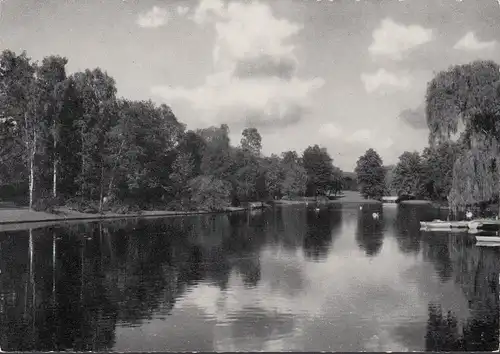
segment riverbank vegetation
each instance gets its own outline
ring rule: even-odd
[[[399,161],[392,171],[392,180],[391,185],[397,194],[410,194],[429,199],[440,201],[447,200],[454,211],[478,204],[483,210],[488,204],[497,203],[500,190],[499,180],[500,172],[499,150],[500,130],[500,66],[492,61],[476,61],[469,64],[453,66],[437,74],[428,85],[426,96],[426,117],[429,130],[429,146],[420,154],[416,152],[405,152],[400,156]]]
[[[286,151],[280,155],[264,156],[261,151],[261,136],[256,128],[243,129],[239,146],[231,145],[228,125],[188,131],[167,105],[157,105],[150,101],[134,101],[118,97],[114,79],[99,68],[78,72],[68,75],[66,71],[67,59],[59,56],[48,56],[39,63],[31,60],[26,53],[19,54],[6,50],[0,56],[0,195],[2,199],[17,200],[35,210],[53,210],[62,204],[87,213],[110,211],[121,213],[140,210],[219,210],[251,201],[300,196],[315,196],[339,192],[342,187],[342,171],[336,167],[326,149],[316,145],[308,147],[300,156],[296,151]]]

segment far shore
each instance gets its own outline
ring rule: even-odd
[[[212,214],[219,214],[237,212],[243,212],[248,209],[240,207],[228,207],[221,211],[216,212],[212,211],[173,211],[161,210],[122,214],[106,212],[102,214],[92,213],[85,213],[63,207],[57,209],[55,213],[44,212],[40,211],[31,211],[25,207],[19,207],[14,206],[0,208],[0,232],[22,230],[52,226],[63,223],[70,223],[140,218],[159,218],[179,216],[188,216]],[[273,204],[278,205],[330,204],[357,204],[361,205],[372,204],[381,204],[380,201],[372,199],[364,199],[359,192],[353,191],[344,191],[333,200],[329,200],[323,197],[317,200],[313,197],[302,198],[293,200],[288,200],[284,199],[273,201]],[[401,202],[402,204],[421,205],[425,205],[430,204],[437,207],[434,202],[423,200],[411,200]],[[443,209],[447,206],[439,206]]]
[[[347,191],[347,190],[336,196],[336,199],[330,200],[324,197],[319,197],[317,200],[313,197],[306,197],[298,199],[290,200],[283,199],[273,202],[276,204],[284,205],[305,204],[316,204],[314,203],[323,204],[378,204],[382,203],[380,201],[372,199],[364,199],[359,192],[355,191]]]

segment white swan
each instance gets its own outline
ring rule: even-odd
[[[374,219],[378,219],[379,217],[379,213],[372,213],[373,220]]]
[[[467,211],[466,213],[466,217],[467,219],[471,219],[473,216],[472,212],[471,211]]]

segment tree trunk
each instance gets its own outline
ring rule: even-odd
[[[54,136],[54,141],[53,148],[54,146],[53,165],[53,197],[56,198],[57,196],[57,171],[58,161],[56,151],[55,151],[57,147],[57,143]]]
[[[102,213],[103,201],[104,183],[104,165],[102,162],[101,169],[101,173],[100,190],[100,194],[99,209],[99,213]]]
[[[34,133],[33,140],[33,144],[30,150],[30,167],[29,188],[29,209],[32,210],[33,204],[34,184],[34,164],[36,148],[36,133]]]
[[[81,200],[83,203],[84,186],[83,188],[85,176],[84,171],[84,165],[85,159],[84,161],[85,149],[83,130],[83,126],[80,131],[81,135],[81,144],[82,142],[81,151],[81,173],[80,188]]]

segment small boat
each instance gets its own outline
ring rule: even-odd
[[[475,237],[477,242],[487,243],[489,244],[496,243],[500,244],[500,237],[498,236],[486,236],[476,235]]]
[[[477,247],[500,247],[500,242],[489,242],[477,241],[475,245]]]
[[[397,207],[398,205],[399,197],[395,196],[386,196],[382,197],[382,203],[383,207]]]
[[[463,221],[461,222],[448,221],[436,220],[432,220],[434,221],[426,222],[420,222],[421,228],[430,229],[442,229],[461,228],[468,228],[468,222]]]

